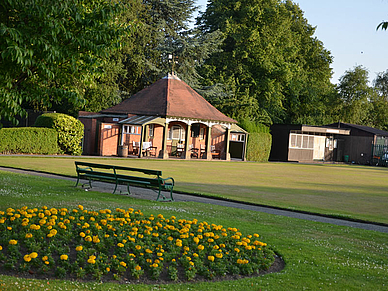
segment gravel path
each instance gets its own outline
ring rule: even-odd
[[[388,233],[388,226],[384,225],[369,223],[357,222],[341,219],[332,218],[318,215],[307,214],[301,212],[278,209],[270,207],[260,206],[239,202],[235,202],[218,199],[203,197],[182,193],[178,193],[174,192],[173,196],[175,201],[180,202],[194,202],[218,205],[223,206],[249,210],[290,217],[293,218],[301,219],[337,225],[357,228],[376,231],[386,233]],[[8,168],[0,167],[0,171],[7,171],[24,174],[28,174],[40,176],[48,178],[64,179],[76,182],[76,179],[71,177],[66,177],[52,174]],[[149,189],[136,187],[131,187],[132,197],[142,199],[152,200],[156,199],[157,194],[153,191]],[[93,191],[107,192],[110,193],[114,190],[112,184],[100,182],[93,182]]]

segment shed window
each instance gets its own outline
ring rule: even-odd
[[[314,147],[314,135],[302,134],[291,133],[290,136],[290,148],[305,149],[313,149]]]

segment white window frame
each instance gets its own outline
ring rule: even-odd
[[[169,129],[168,139],[171,140],[180,140],[184,141],[185,139],[185,132],[184,128],[180,125],[172,125]],[[174,137],[174,133],[177,132],[177,136]]]
[[[290,133],[289,138],[289,148],[296,149],[306,149],[313,150],[314,148],[314,135],[305,134],[297,133]]]

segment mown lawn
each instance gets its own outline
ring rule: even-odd
[[[273,247],[286,261],[286,268],[281,273],[230,281],[160,285],[156,283],[152,285],[141,285],[92,282],[88,283],[53,280],[35,280],[0,275],[0,290],[7,290],[304,290],[386,290],[388,269],[388,234],[290,218],[205,204],[177,202],[172,203],[138,200],[125,196],[75,189],[71,181],[47,179],[39,177],[9,173],[0,171],[0,211],[9,207],[18,208],[25,205],[29,207],[42,207],[40,206],[76,208],[79,203],[87,208],[96,210],[108,208],[113,210],[117,207],[141,209],[145,214],[162,214],[166,217],[174,215],[179,219],[192,219],[239,228],[242,233],[259,233],[261,239]]]
[[[318,164],[268,163],[187,161],[175,160],[157,160],[110,158],[95,158],[91,159],[66,157],[57,157],[53,158],[21,156],[0,156],[0,166],[12,167],[36,170],[70,176],[75,176],[74,160],[78,160],[143,168],[162,170],[165,177],[174,177],[176,184],[175,190],[221,197],[253,203],[306,211],[377,222],[388,223],[388,207],[387,168],[350,165]]]

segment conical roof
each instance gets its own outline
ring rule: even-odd
[[[186,118],[204,120],[216,121],[228,123],[238,123],[233,119],[228,117],[219,111],[188,85],[184,81],[180,80],[176,75],[170,75],[158,81],[118,104],[108,109],[102,110],[101,113],[126,114],[142,115],[168,117]]]

